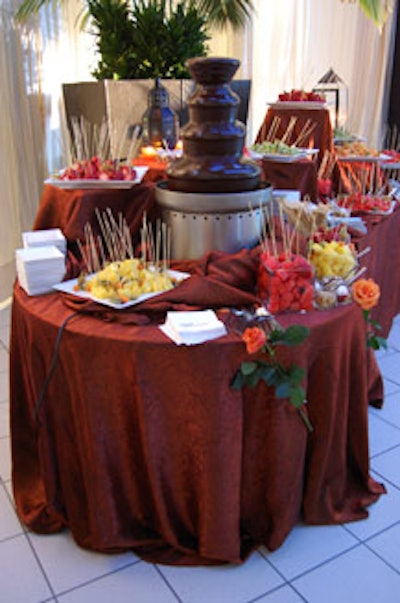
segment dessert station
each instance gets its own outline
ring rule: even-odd
[[[367,518],[369,504],[378,503],[386,488],[369,474],[368,405],[383,405],[383,384],[373,351],[383,347],[394,317],[400,312],[399,219],[396,183],[389,175],[390,154],[347,155],[338,162],[328,113],[321,99],[281,101],[270,108],[253,146],[245,149],[245,126],[236,119],[238,99],[229,86],[239,62],[229,58],[192,58],[187,65],[197,86],[189,100],[189,123],[180,130],[181,149],[159,149],[152,141],[154,153],[140,152],[123,168],[117,161],[83,159],[45,184],[36,220],[17,256],[18,277],[13,296],[10,359],[13,491],[19,517],[29,530],[46,535],[68,528],[79,547],[110,553],[131,550],[149,562],[183,565],[242,563],[257,546],[277,549],[299,521],[312,525],[348,522]]]

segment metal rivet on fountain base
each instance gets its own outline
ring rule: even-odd
[[[234,253],[243,248],[250,248],[258,244],[261,236],[264,209],[271,200],[272,196],[272,187],[268,185],[260,185],[257,190],[232,193],[191,193],[169,190],[167,181],[162,181],[157,184],[156,191],[156,201],[161,208],[162,219],[171,229],[172,235],[171,248],[171,257],[178,260],[183,259],[198,259],[205,253],[215,250]]]

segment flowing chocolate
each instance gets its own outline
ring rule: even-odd
[[[236,119],[239,98],[231,89],[229,84],[240,64],[238,60],[230,58],[199,57],[187,60],[187,67],[196,84],[195,90],[189,99],[189,123],[181,130],[181,135],[183,150],[182,157],[173,161],[167,169],[168,187],[172,191],[207,193],[254,191],[260,185],[261,169],[255,162],[243,157],[243,152],[246,129],[243,123]]]

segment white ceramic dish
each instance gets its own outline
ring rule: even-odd
[[[100,299],[93,296],[88,292],[81,290],[76,290],[73,288],[77,285],[78,279],[72,279],[57,284],[53,286],[53,289],[58,290],[57,291],[70,294],[80,298],[87,299],[118,310],[132,306],[166,292],[163,291],[145,294],[127,302],[121,303],[116,303],[106,299]],[[189,277],[191,277],[189,273],[172,270],[168,270],[169,276],[178,284]]]
[[[292,163],[316,154],[319,153],[319,149],[298,148],[298,152],[292,154],[268,153],[263,153],[256,151],[250,150],[249,153],[251,158],[257,160],[262,159],[266,160],[279,162],[284,163]]]
[[[148,169],[148,166],[135,166],[136,178],[133,180],[114,180],[86,179],[64,180],[57,178],[49,178],[43,183],[52,185],[62,189],[70,190],[83,189],[111,190],[114,189],[130,189],[136,184],[138,184],[142,181],[144,176]]]
[[[296,109],[312,109],[317,110],[325,108],[327,106],[325,102],[311,101],[278,101],[272,102],[267,104],[273,109],[287,109],[291,110]]]
[[[381,154],[376,156],[357,156],[353,155],[345,156],[338,156],[337,159],[338,161],[348,163],[380,163],[386,161],[389,156]]]

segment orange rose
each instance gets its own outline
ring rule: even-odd
[[[246,345],[246,349],[249,354],[252,354],[257,352],[262,348],[266,341],[266,333],[261,329],[257,327],[246,328],[242,335],[242,337]]]
[[[352,287],[352,291],[353,299],[359,304],[362,309],[367,311],[376,306],[378,302],[380,295],[380,289],[378,284],[372,279],[360,279],[354,282]]]

